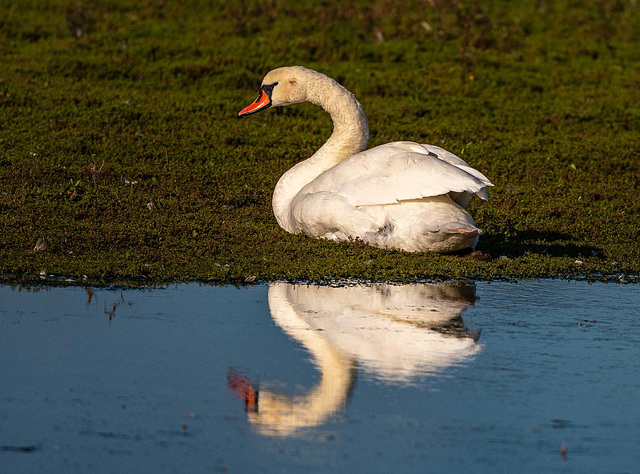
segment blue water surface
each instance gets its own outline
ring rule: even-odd
[[[340,286],[320,287],[280,283],[241,288],[183,284],[152,290],[0,286],[0,472],[28,473],[113,472],[504,472],[631,473],[640,471],[640,286],[545,280],[508,283]]]

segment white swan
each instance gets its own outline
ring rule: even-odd
[[[345,407],[359,373],[384,383],[406,386],[426,377],[435,377],[452,367],[467,364],[483,349],[477,342],[478,333],[467,331],[460,315],[475,303],[475,285],[451,283],[398,285],[386,284],[352,285],[335,287],[277,282],[269,285],[268,298],[270,312],[275,323],[296,342],[304,346],[319,373],[319,381],[305,393],[287,394],[269,388],[269,382],[262,383],[260,389],[244,376],[230,373],[231,388],[246,400],[248,420],[260,434],[276,436],[292,436],[301,428],[319,426]]]
[[[250,105],[239,112],[240,118],[274,106],[282,106],[303,102],[310,102],[320,106],[331,115],[334,126],[333,133],[325,144],[311,157],[288,170],[278,181],[273,196],[273,210],[279,225],[289,232],[338,241],[358,238],[373,246],[411,251],[433,251],[445,253],[474,248],[481,233],[470,214],[464,209],[473,193],[487,200],[486,186],[493,186],[488,179],[457,156],[437,146],[404,141],[390,143],[366,150],[369,134],[367,120],[361,105],[347,89],[325,75],[303,67],[296,66],[273,69],[263,79],[259,97]]]

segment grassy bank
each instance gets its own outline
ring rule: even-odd
[[[574,277],[637,279],[640,266],[640,11],[633,0],[568,1],[372,1],[257,2],[136,1],[0,1],[0,273],[6,281],[44,273],[97,281],[305,279],[352,278],[368,279]],[[314,68],[337,79],[357,96],[368,114],[372,146],[395,140],[411,140],[440,145],[460,155],[494,182],[488,204],[475,199],[469,209],[484,233],[475,255],[445,256],[377,250],[357,242],[336,244],[288,234],[279,228],[271,212],[270,195],[280,174],[321,146],[332,130],[328,115],[308,103],[270,111],[239,121],[235,114],[255,98],[263,75],[273,67],[296,64]]]

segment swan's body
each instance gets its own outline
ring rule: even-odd
[[[411,142],[394,142],[366,150],[369,133],[366,117],[361,105],[349,91],[332,79],[320,73],[301,67],[284,67],[269,72],[263,80],[261,94],[255,102],[240,112],[240,116],[252,114],[270,106],[281,106],[302,102],[311,102],[324,108],[331,115],[334,125],[332,136],[313,156],[290,169],[278,181],[273,196],[273,210],[279,225],[289,232],[338,241],[360,239],[373,246],[415,251],[453,252],[474,247],[481,233],[470,214],[464,209],[473,193],[486,200],[486,186],[493,186],[488,179],[457,156],[439,147]]]

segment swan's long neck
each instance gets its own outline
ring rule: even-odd
[[[299,428],[320,425],[330,416],[345,406],[351,388],[355,381],[354,360],[342,353],[317,331],[311,327],[299,313],[299,305],[295,305],[296,289],[288,284],[276,283],[269,286],[268,295],[269,308],[275,323],[286,333],[308,349],[313,361],[320,373],[320,381],[311,391],[304,395],[287,395],[266,391],[260,391],[258,413],[248,413],[249,422],[253,422],[261,433],[270,435],[285,436],[292,434]]]
[[[311,157],[288,170],[279,180],[273,193],[273,210],[279,225],[289,232],[296,232],[291,223],[289,210],[291,201],[302,188],[322,173],[346,158],[367,148],[369,133],[367,120],[361,105],[349,91],[334,80],[320,73],[307,70],[309,74],[307,85],[307,101],[320,106],[330,114],[334,126],[332,134],[325,144]]]

